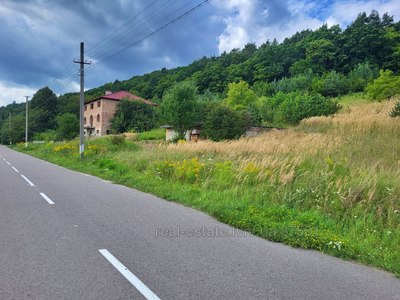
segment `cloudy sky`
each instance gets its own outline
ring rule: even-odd
[[[206,56],[217,55],[224,51],[242,47],[249,42],[254,42],[259,45],[269,39],[281,41],[294,33],[303,29],[315,29],[325,23],[329,25],[339,24],[344,28],[362,11],[369,13],[375,8],[381,15],[386,11],[399,22],[400,14],[400,0],[211,0],[199,7],[205,0],[0,0],[0,106],[16,101],[23,102],[25,96],[31,96],[40,88],[48,86],[58,94],[79,90],[78,65],[72,62],[79,57],[79,43],[85,42],[86,59],[92,62],[92,66],[86,66],[86,88],[93,88],[116,79],[123,80],[159,69],[163,67],[170,68],[188,64],[194,60]]]

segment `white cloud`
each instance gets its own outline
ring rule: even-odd
[[[218,47],[220,54],[224,51],[228,52],[235,48],[241,48],[246,44],[250,42],[260,45],[268,40],[276,39],[280,41],[293,34],[304,29],[315,29],[323,24],[320,20],[310,17],[306,13],[315,5],[311,3],[305,3],[297,1],[288,1],[285,8],[280,12],[285,15],[276,18],[276,12],[271,9],[263,7],[262,1],[240,0],[231,0],[225,1],[215,1],[215,6],[228,16],[224,19],[226,26],[224,32],[218,36]],[[272,16],[278,21],[267,24],[268,16]]]
[[[330,26],[337,24],[344,28],[356,19],[357,15],[362,12],[366,12],[368,14],[375,9],[382,15],[387,12],[391,15],[394,15],[395,20],[399,20],[400,14],[400,1],[396,0],[382,1],[378,0],[366,1],[360,1],[355,0],[351,1],[338,1],[333,4],[332,8],[332,12],[328,18],[326,19],[326,23]]]
[[[22,85],[16,85],[8,82],[2,81],[0,81],[0,106],[4,106],[15,101],[18,103],[26,101],[25,100],[25,96],[28,96],[32,97],[33,95],[37,90],[37,89]]]
[[[225,30],[218,38],[218,48],[220,53],[231,50],[234,48],[240,48],[250,41],[251,43],[253,38],[248,29],[255,25],[252,18],[256,8],[256,2],[249,0],[219,0],[221,1],[215,1],[215,6],[228,15],[224,20],[226,24]],[[256,31],[256,27],[251,29]]]
[[[241,0],[215,0],[214,5],[225,24],[224,30],[218,37],[218,47],[220,54],[224,51],[228,52],[234,48],[241,48],[249,42],[253,42],[259,45],[268,40],[277,39],[280,43],[285,38],[291,36],[300,30],[310,29],[314,30],[326,23],[330,26],[338,24],[343,28],[350,24],[356,18],[358,14],[364,11],[368,14],[374,9],[379,11],[381,15],[387,11],[390,15],[394,15],[396,22],[400,16],[400,0],[354,0],[321,1],[310,1],[288,0],[273,1]]]

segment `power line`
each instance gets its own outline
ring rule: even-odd
[[[140,43],[154,35],[158,34],[162,30],[184,18],[207,4],[211,0],[205,0],[164,24],[147,34],[143,33],[139,34],[141,37],[118,50],[116,50],[116,46],[111,43],[121,37],[128,43],[130,39],[129,36],[134,34],[135,29],[150,18],[154,16],[169,3],[167,1],[162,5],[157,7],[148,15],[138,20],[133,27],[126,27],[145,12],[155,5],[160,0],[155,0],[148,6],[130,19],[120,27],[115,30],[109,35],[94,45],[87,53],[98,54],[97,57],[89,57],[95,61],[90,67],[86,68],[86,72],[90,71],[101,63],[115,56]],[[73,82],[73,77],[77,76],[74,72],[70,72],[74,69],[73,65],[69,65],[52,81],[59,86],[57,94],[59,94]],[[172,11],[172,12],[167,15],[167,18],[175,14],[191,3],[187,3]]]
[[[115,36],[109,40],[106,43],[96,50],[100,52],[101,48],[106,48],[102,50],[103,54],[99,53],[98,57],[97,55],[92,55],[92,59],[96,60],[100,60],[106,56],[107,56],[107,52],[112,52],[112,49],[116,49],[114,41],[118,41],[120,39],[121,44],[127,43],[131,40],[130,35],[138,35],[137,33],[135,34],[135,29],[139,27],[139,25],[145,24],[149,19],[154,19],[159,11],[161,11],[171,3],[166,2],[162,5],[153,10],[150,14],[139,20],[137,22],[134,26],[130,28],[126,28]],[[191,3],[186,3],[166,16],[162,16],[166,19]]]
[[[123,48],[112,54],[104,58],[93,64],[92,65],[91,67],[87,68],[87,71],[91,70],[95,66],[104,61],[115,56],[116,55],[121,53],[125,51],[129,48],[140,43],[144,40],[158,33],[170,25],[180,20],[186,16],[190,14],[199,9],[208,3],[211,0],[204,0],[204,1],[192,8],[170,21],[155,30],[136,41]]]
[[[157,1],[154,1],[142,11],[131,18],[125,23],[120,27],[115,30],[110,34],[102,40],[100,41],[90,48],[89,49],[86,54],[87,55],[93,52],[96,48],[107,40],[113,37],[114,33],[115,34],[123,28],[127,26],[129,24],[139,16],[149,9],[156,3],[160,0],[155,0]]]

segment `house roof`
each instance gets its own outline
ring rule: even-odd
[[[92,99],[86,102],[85,104],[89,103],[102,99],[112,100],[115,101],[119,101],[123,99],[127,99],[132,100],[141,101],[145,103],[153,106],[157,106],[157,104],[149,100],[145,99],[142,98],[138,96],[125,91],[118,91],[120,92],[110,93],[112,94],[103,95],[99,97]]]

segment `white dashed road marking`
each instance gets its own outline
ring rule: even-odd
[[[34,186],[35,186],[28,178],[21,174],[21,176],[29,185],[33,187]]]
[[[44,193],[40,193],[41,196],[50,204],[54,204],[54,202]]]
[[[146,299],[150,300],[160,300],[160,298],[156,295],[138,278],[131,272],[116,258],[107,250],[106,249],[102,249],[98,251],[118,270]]]

